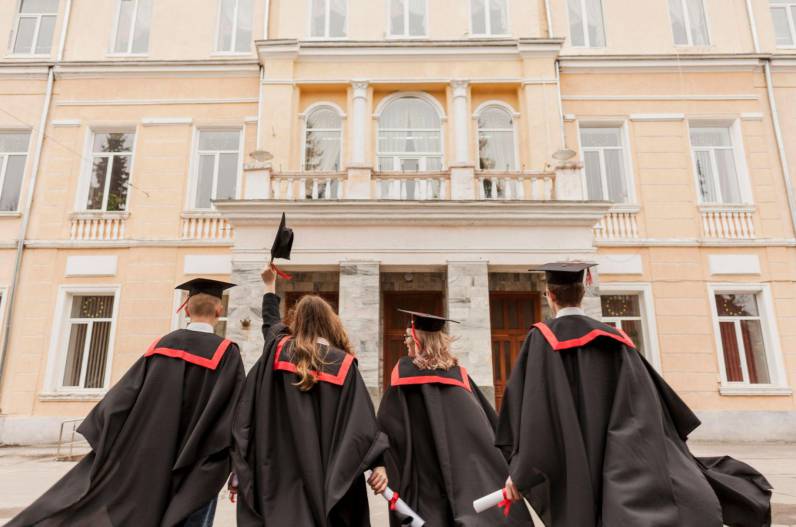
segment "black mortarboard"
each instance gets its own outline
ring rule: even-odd
[[[570,261],[568,262],[556,262],[544,264],[531,269],[531,271],[544,271],[546,276],[547,282],[554,285],[565,285],[583,282],[584,276],[589,268],[596,266],[598,264],[591,262],[584,262]]]
[[[460,323],[457,321],[433,315],[406,310],[398,309],[399,312],[405,313],[411,315],[411,320],[414,324],[414,328],[418,330],[430,332],[438,332],[442,330],[446,322]]]
[[[288,259],[289,261],[294,238],[293,230],[286,226],[286,216],[283,212],[280,224],[275,237],[271,250],[271,261],[277,258]]]
[[[222,299],[223,297],[223,291],[232,287],[236,286],[236,284],[215,280],[203,278],[195,278],[175,287],[175,289],[188,291],[188,298],[197,294],[203,293]]]

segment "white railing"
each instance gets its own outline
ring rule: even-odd
[[[639,238],[638,217],[639,208],[635,207],[629,207],[617,206],[607,213],[594,228],[595,234],[595,238],[599,241],[629,240]]]
[[[449,199],[449,173],[437,172],[399,173],[382,172],[373,174],[373,193],[376,199],[395,200],[444,200]]]
[[[752,239],[756,237],[754,223],[754,207],[746,205],[701,205],[700,209],[702,220],[704,237],[710,239]]]
[[[70,229],[70,239],[84,241],[111,241],[124,239],[126,222],[129,215],[128,213],[86,212],[72,214]]]
[[[476,173],[476,196],[481,199],[490,200],[536,200],[541,201],[554,199],[555,193],[555,174],[549,173],[532,173],[513,172],[496,174],[488,173]]]
[[[325,174],[287,174],[283,173],[271,175],[271,198],[279,200],[336,200],[343,199],[345,195],[345,188],[347,177],[345,173]]]
[[[188,240],[217,241],[231,241],[233,238],[233,229],[231,225],[217,213],[213,212],[187,212],[182,214],[181,221],[181,238]]]

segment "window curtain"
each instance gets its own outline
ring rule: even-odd
[[[688,36],[685,18],[685,14],[683,10],[682,0],[669,0],[670,14],[675,45],[688,45]]]
[[[586,0],[586,11],[587,9],[586,19],[589,36],[589,45],[592,47],[605,47],[605,42],[604,27],[601,0]]]
[[[747,366],[749,373],[749,379],[751,384],[766,384],[770,383],[770,377],[765,348],[761,324],[759,320],[743,320],[741,323],[741,331],[744,343]]]
[[[791,33],[788,16],[787,6],[776,7],[772,4],[771,11],[776,37],[776,44],[779,46],[792,46],[794,43],[793,39],[794,37]],[[796,21],[796,5],[792,9],[792,15]]]
[[[484,170],[516,170],[513,123],[511,117],[505,110],[497,108],[486,108],[478,118],[479,132],[479,150],[480,168]]]
[[[727,382],[743,382],[743,375],[741,366],[739,348],[736,336],[735,326],[733,322],[720,322],[720,332],[724,357]]]
[[[305,171],[336,171],[340,169],[341,147],[341,118],[333,109],[324,108],[313,111],[307,118],[307,131],[305,149]]]
[[[687,7],[689,16],[692,45],[699,46],[709,45],[709,42],[706,15],[705,14],[703,0],[686,0]]]
[[[582,10],[582,6],[580,0],[568,0],[568,7],[570,26],[570,38],[573,46],[585,46],[584,31],[584,23]]]
[[[391,153],[399,155],[419,153],[432,153],[441,154],[441,148],[440,133],[441,123],[437,113],[430,103],[415,97],[405,97],[392,101],[382,114],[379,124],[379,153]]]

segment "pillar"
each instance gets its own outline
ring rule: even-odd
[[[240,261],[233,259],[230,281],[238,285],[229,290],[229,301],[227,315],[227,337],[239,346],[246,371],[250,369],[262,353],[264,341],[261,330],[262,320],[261,308],[263,296],[265,289],[260,276],[265,262]]]
[[[591,268],[592,284],[586,286],[586,292],[582,304],[583,309],[587,315],[597,320],[602,320],[602,311],[599,288],[599,278],[598,267]]]
[[[471,157],[469,140],[470,136],[469,93],[469,82],[461,80],[451,82],[453,116],[451,126],[454,142],[453,161],[450,166],[451,172],[451,200],[471,200],[476,198],[474,179],[474,167]]]
[[[475,262],[448,262],[447,271],[448,317],[461,323],[448,325],[450,333],[455,339],[454,350],[462,364],[489,399],[494,401],[494,383],[492,363],[492,353],[489,298],[489,285],[488,264],[484,261]]]
[[[371,199],[371,180],[372,170],[367,161],[367,146],[369,113],[368,108],[368,82],[364,81],[352,81],[351,124],[351,152],[348,170],[348,179],[346,193],[346,199]]]
[[[359,370],[371,394],[375,399],[379,394],[379,368],[381,352],[380,313],[380,280],[379,261],[345,261],[340,263],[339,314],[357,355]]]

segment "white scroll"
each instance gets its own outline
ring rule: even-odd
[[[416,513],[401,499],[388,486],[382,495],[391,505],[391,509],[401,517],[401,524],[413,527],[422,527],[427,523]],[[364,475],[369,479],[372,471],[367,471]]]
[[[472,504],[477,514],[494,507],[498,506],[506,500],[505,489],[500,489],[490,494],[475,500]]]

